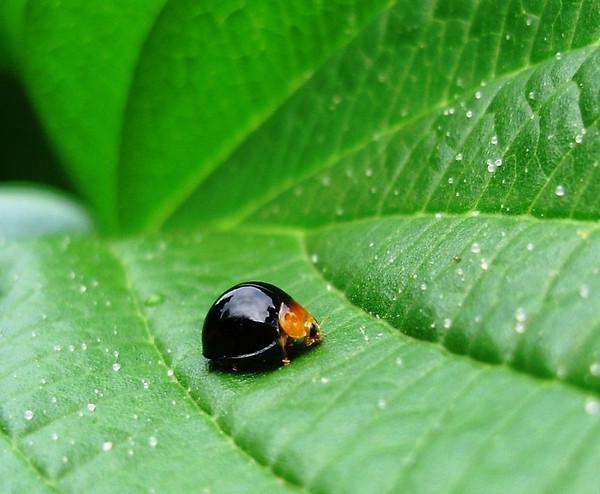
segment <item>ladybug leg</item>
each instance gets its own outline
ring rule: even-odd
[[[283,356],[282,361],[284,365],[288,365],[290,363],[290,359],[289,359],[286,347],[289,343],[288,342],[289,337],[284,331],[280,329],[280,342],[282,350]]]

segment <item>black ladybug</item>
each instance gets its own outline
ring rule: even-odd
[[[309,313],[288,294],[276,286],[263,282],[253,281],[238,284],[223,293],[210,308],[205,318],[202,335],[203,355],[218,365],[236,370],[242,366],[273,363],[286,365],[290,362],[287,349],[296,340],[302,338],[305,347],[321,342],[320,326]]]

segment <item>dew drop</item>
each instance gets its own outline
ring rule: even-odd
[[[452,326],[452,319],[449,318],[445,318],[443,321],[443,327],[446,329],[450,329]]]
[[[92,412],[95,411],[96,407],[97,406],[93,403],[89,403],[87,406],[88,411]]]
[[[479,254],[481,251],[481,247],[479,243],[478,242],[474,242],[471,246],[471,252],[475,254]]]
[[[112,366],[113,371],[117,372],[121,369],[121,365],[118,363],[114,363]]]
[[[461,161],[463,158],[463,153],[458,153],[457,155],[456,153],[455,160],[457,161]],[[449,178],[449,183],[453,183],[450,181],[454,179],[450,178]]]
[[[565,194],[565,190],[563,185],[558,185],[555,190],[555,194],[559,197],[563,197]]]
[[[365,174],[367,177],[371,177],[373,175],[373,171],[372,168],[368,168],[365,170]]]
[[[585,402],[584,406],[585,412],[589,415],[597,415],[600,410],[600,401],[594,397],[590,397],[585,400]]]
[[[328,384],[329,382],[329,378],[325,377],[321,377],[320,381],[324,384]]]
[[[157,446],[158,442],[158,440],[156,436],[150,436],[148,440],[148,442],[149,446],[153,448]]]
[[[519,322],[525,322],[527,318],[526,310],[522,307],[518,307],[515,311],[515,319]]]
[[[528,94],[529,99],[531,100],[535,100],[536,96],[535,92],[534,91],[530,91]]]
[[[471,117],[472,119],[473,113],[471,110],[469,110],[467,111],[466,112],[466,118],[470,119]]]
[[[533,251],[534,249],[534,244],[530,242],[529,242],[526,247],[529,252]]]
[[[426,283],[422,283],[420,286],[420,288],[422,291],[426,291],[427,289],[427,285]]]
[[[377,407],[381,410],[383,410],[387,407],[387,403],[385,399],[381,398],[380,398],[377,403]]]
[[[579,134],[578,133],[575,137],[575,141],[577,144],[581,144],[583,141],[583,135]]]
[[[404,363],[402,357],[397,357],[395,360],[396,365],[400,367],[402,367]]]
[[[174,373],[173,369],[168,369],[167,372],[167,376],[169,377],[173,377]]]
[[[555,55],[556,60],[561,60],[562,58],[562,54],[561,52],[557,52]]]
[[[600,376],[600,362],[595,362],[590,365],[589,370],[590,374],[596,377]]]
[[[486,259],[482,259],[480,265],[481,269],[485,271],[489,269],[489,263]]]
[[[497,145],[498,143],[498,137],[499,136],[495,135],[491,137],[491,142],[493,145]]]
[[[113,446],[113,443],[109,441],[105,441],[102,446],[102,450],[105,452],[107,452],[111,450]]]
[[[58,433],[54,432],[51,435],[51,439],[54,441],[58,441],[59,437]]]
[[[516,321],[515,330],[517,333],[522,334],[525,332],[525,323],[527,319],[527,315],[526,310],[522,307],[518,307],[515,311],[515,317]]]
[[[477,91],[476,90],[475,97],[477,100],[481,99],[482,95],[481,91]]]
[[[80,293],[84,293],[87,292],[87,286],[85,285],[80,285],[79,290]]]
[[[155,306],[161,304],[163,301],[163,297],[159,294],[155,293],[146,298],[145,302],[144,302],[146,306]]]
[[[586,299],[589,297],[590,291],[589,285],[585,284],[582,284],[580,288],[579,293],[582,298]]]
[[[32,420],[34,415],[32,410],[26,410],[23,415],[25,420],[30,421]]]

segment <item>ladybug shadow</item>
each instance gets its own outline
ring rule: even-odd
[[[208,360],[207,367],[210,372],[216,372],[228,374],[246,374],[269,373],[285,366],[283,360],[284,356],[281,347],[277,346],[272,348],[267,351],[255,356],[235,359]],[[294,344],[285,348],[289,359],[292,362],[311,349],[301,344]]]

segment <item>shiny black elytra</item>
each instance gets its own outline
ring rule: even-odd
[[[287,350],[300,337],[306,347],[321,342],[320,326],[311,315],[286,292],[271,284],[257,281],[239,283],[218,297],[207,313],[202,332],[203,355],[219,366],[236,370],[241,367],[268,364],[288,365],[290,361]]]

